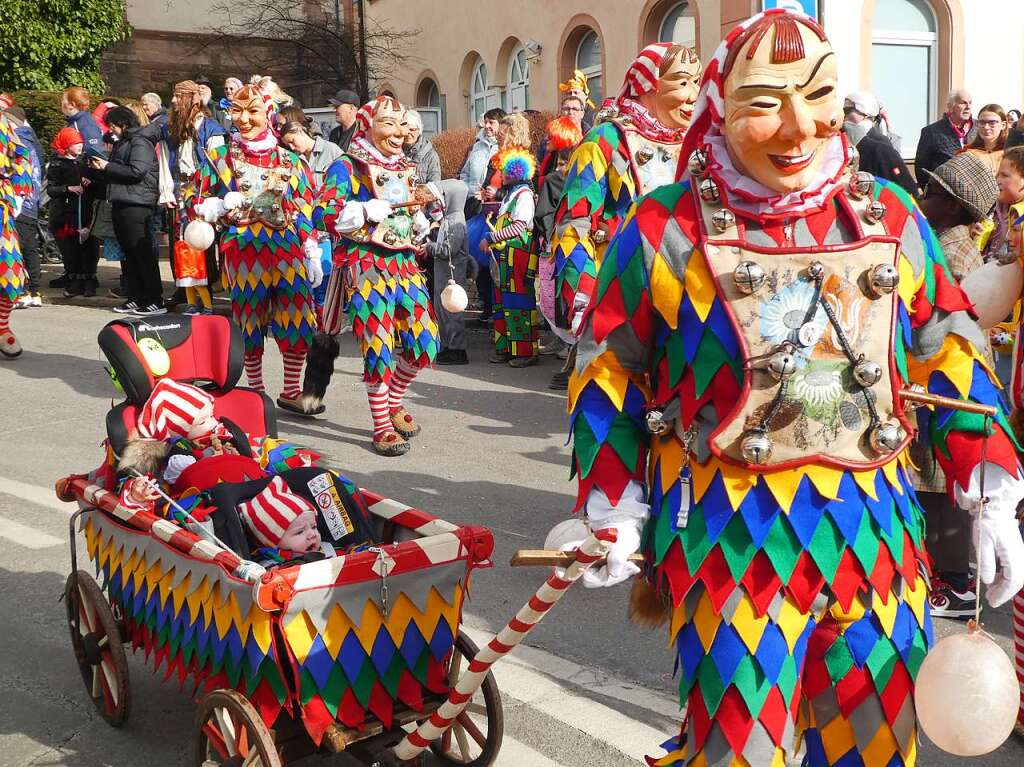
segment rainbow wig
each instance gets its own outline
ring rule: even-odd
[[[548,151],[555,152],[574,148],[581,142],[583,137],[581,128],[570,118],[566,116],[561,116],[549,122],[546,127]]]
[[[518,184],[529,183],[534,177],[536,170],[536,160],[527,148],[520,147],[510,147],[499,152],[496,164],[501,176],[503,186],[510,186]]]

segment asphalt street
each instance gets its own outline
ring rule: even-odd
[[[133,715],[124,727],[113,731],[94,712],[82,686],[68,641],[61,595],[70,566],[67,542],[69,506],[56,501],[51,488],[56,477],[93,468],[101,459],[104,417],[116,396],[94,338],[101,327],[114,316],[107,310],[74,306],[49,306],[16,312],[12,321],[27,352],[18,360],[0,363],[0,422],[5,426],[0,461],[0,578],[5,624],[0,636],[0,767],[66,765],[70,767],[159,767],[191,764],[193,703],[172,684],[164,684],[149,671],[141,655],[130,658]],[[554,361],[520,371],[487,363],[487,336],[479,330],[470,334],[472,365],[427,371],[414,383],[408,405],[424,427],[409,455],[396,459],[377,457],[370,447],[369,419],[355,343],[346,338],[324,416],[314,421],[280,417],[281,435],[312,447],[361,486],[455,522],[487,525],[495,533],[495,569],[477,574],[465,621],[479,638],[503,625],[542,582],[546,572],[508,567],[514,550],[540,546],[548,529],[568,515],[576,493],[567,466],[565,397],[546,389]],[[567,596],[505,665],[495,670],[504,693],[507,744],[499,765],[636,765],[678,726],[673,660],[664,631],[641,631],[626,621],[627,588],[592,591],[580,588]],[[1013,739],[998,752],[972,761],[945,755],[924,741],[919,764],[928,767],[968,764],[1014,767],[1024,764],[1024,744]],[[1009,615],[1006,609],[987,613],[986,629],[1009,649]],[[269,351],[265,379],[275,395],[281,379],[280,357]],[[352,764],[339,756],[308,764]],[[939,634],[961,629],[940,620]]]

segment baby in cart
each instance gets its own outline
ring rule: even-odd
[[[218,508],[234,509],[248,533],[248,545],[235,537],[233,548],[266,566],[333,556],[339,547],[346,552],[370,542],[368,518],[360,504],[354,504],[355,486],[330,472],[312,468],[319,457],[316,453],[270,438],[252,439],[229,419],[214,416],[214,397],[198,387],[168,379],[160,379],[139,414],[134,437],[127,443],[118,461],[119,497],[121,505],[162,515],[192,529],[197,523],[209,532],[214,526],[208,519]],[[324,498],[322,515],[312,500]],[[290,483],[304,489],[309,498],[297,493]],[[320,527],[329,533],[330,540],[325,542]],[[340,499],[346,497],[348,510]]]

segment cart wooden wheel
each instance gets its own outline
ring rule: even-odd
[[[220,689],[207,694],[199,703],[195,720],[196,735],[195,739],[194,762],[195,767],[282,767],[282,762],[270,731],[251,703],[242,695],[234,690]]]
[[[119,625],[104,594],[94,579],[84,570],[68,575],[64,597],[72,646],[86,689],[98,711],[107,723],[116,727],[124,723],[129,714],[130,702],[129,673]]]
[[[492,673],[488,672],[481,687],[475,694],[449,730],[431,745],[431,749],[442,764],[469,767],[489,767],[496,759],[502,743],[504,723],[502,706],[497,684]],[[478,649],[474,642],[461,631],[456,639],[448,674],[449,686],[453,687],[476,654]]]

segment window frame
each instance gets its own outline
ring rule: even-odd
[[[605,98],[604,67],[604,51],[600,36],[594,28],[587,26],[577,42],[573,59],[574,67],[582,72],[587,76],[591,91],[592,100],[596,103],[600,103]],[[586,67],[580,66],[580,54],[585,43],[592,35],[598,50],[598,62]],[[594,98],[593,82],[596,78],[599,82],[602,91],[596,95],[600,98]]]
[[[527,50],[522,44],[518,44],[511,53],[509,59],[506,90],[508,107],[508,111],[526,110],[530,108],[529,104],[530,90],[530,63]],[[514,73],[517,66],[526,77],[514,78]],[[522,96],[522,105],[518,106],[518,96],[521,92]]]
[[[662,14],[657,30],[657,38],[655,42],[671,42],[681,44],[696,49],[699,44],[699,26],[697,17],[694,11],[690,0],[682,0],[669,6]],[[664,34],[665,26],[668,21],[670,16],[679,9],[682,9],[684,13],[689,10],[689,18],[693,19],[694,23],[694,34],[692,44],[671,40]]]

